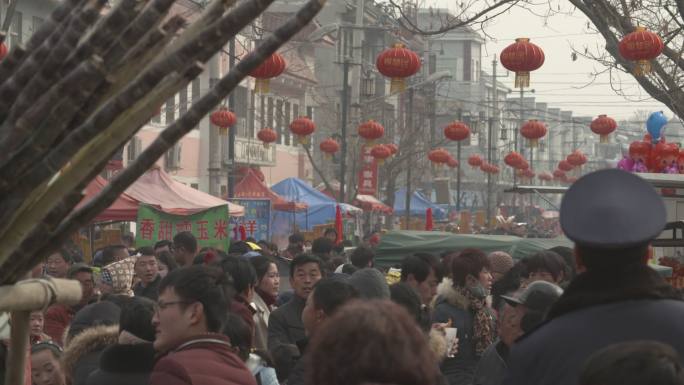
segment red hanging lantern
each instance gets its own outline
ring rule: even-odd
[[[567,172],[571,171],[571,170],[575,167],[566,160],[561,160],[558,164],[557,168],[562,171]]]
[[[553,179],[553,175],[548,172],[542,172],[537,175],[537,178],[543,181],[550,181]]]
[[[520,170],[526,170],[530,168],[530,166],[526,159],[522,159],[521,163],[518,165],[517,169]]]
[[[385,50],[378,55],[376,62],[376,66],[381,74],[387,77],[391,78],[391,84],[390,93],[395,93],[405,91],[405,78],[409,77],[417,73],[421,66],[421,61],[419,56],[414,52],[404,47],[403,44],[398,43],[391,48]]]
[[[553,172],[553,178],[557,180],[564,180],[566,177],[566,172],[559,169],[558,169]]]
[[[546,135],[547,131],[546,125],[542,122],[534,119],[528,121],[522,126],[520,131],[523,137],[527,138],[529,141],[529,147],[536,147],[538,144],[538,140],[542,138]]]
[[[391,155],[392,156],[396,155],[399,151],[399,147],[396,144],[392,143],[388,143],[390,144],[385,144],[386,147],[390,149]]]
[[[453,169],[458,167],[459,166],[459,162],[454,158],[451,156],[449,156],[446,163],[448,167]]]
[[[516,73],[515,80],[515,87],[520,88],[529,87],[530,81],[530,72],[539,68],[543,65],[545,58],[543,50],[535,44],[531,43],[529,38],[517,38],[514,43],[505,48],[500,54],[500,60],[502,65],[507,69]]]
[[[4,42],[0,42],[0,60],[4,59],[8,53],[8,51],[9,51],[7,46]]]
[[[379,123],[370,119],[369,121],[361,123],[358,127],[358,135],[365,139],[367,144],[373,144],[374,141],[382,137],[384,133],[384,127]]]
[[[282,74],[286,67],[286,61],[279,53],[274,53],[255,69],[250,72],[249,75],[255,78],[255,93],[268,93],[270,88],[269,85],[269,79],[276,77]]]
[[[498,174],[500,171],[499,167],[495,165],[490,165],[490,173],[493,174]]]
[[[468,160],[468,164],[474,168],[476,168],[480,166],[483,162],[483,158],[476,154],[474,155],[469,156]]]
[[[299,143],[305,145],[309,143],[309,137],[315,130],[315,125],[313,121],[306,116],[302,116],[297,118],[291,122],[289,126],[290,130],[297,138]]]
[[[211,123],[219,128],[219,134],[223,136],[227,135],[227,130],[235,124],[237,120],[236,116],[233,112],[229,111],[227,107],[221,106],[219,109],[211,113],[210,118]]]
[[[581,151],[577,150],[570,154],[566,157],[566,161],[571,165],[575,167],[580,167],[585,164],[586,164],[587,160],[587,158]]]
[[[371,152],[371,156],[373,156],[376,160],[378,164],[380,164],[384,163],[385,159],[386,159],[391,156],[391,151],[387,146],[382,144],[379,144],[372,147]]]
[[[510,167],[515,168],[519,168],[525,161],[523,157],[520,153],[513,151],[512,151],[504,157],[504,163]]]
[[[448,162],[448,158],[452,156],[445,150],[441,148],[436,149],[432,150],[428,153],[428,158],[434,165],[439,166]]]
[[[444,128],[444,133],[445,137],[453,141],[461,141],[468,138],[470,135],[470,128],[466,124],[462,122],[457,121],[451,123]]]
[[[648,30],[644,27],[638,26],[634,32],[630,33],[623,37],[619,44],[619,52],[624,59],[637,62],[633,72],[637,76],[642,76],[651,72],[651,66],[650,62],[661,54],[664,48],[664,44],[661,38],[656,34]]]
[[[616,130],[617,124],[615,120],[611,118],[606,115],[599,115],[599,117],[593,120],[590,125],[591,131],[596,134],[600,135],[600,143],[609,143],[609,135]]]
[[[331,158],[333,154],[339,151],[340,147],[339,143],[333,139],[329,138],[324,140],[319,144],[320,151],[324,152],[326,158],[329,159]]]
[[[274,143],[277,139],[277,136],[278,138],[277,132],[270,128],[262,128],[257,134],[257,138],[262,141],[265,148],[269,148],[270,144],[270,143]]]

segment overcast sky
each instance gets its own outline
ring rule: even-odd
[[[574,111],[575,115],[593,115],[606,114],[618,119],[631,117],[634,110],[665,111],[669,118],[673,115],[664,105],[653,99],[639,87],[635,79],[630,75],[622,73],[613,76],[613,80],[620,80],[622,89],[630,100],[616,94],[611,88],[609,74],[601,75],[589,85],[592,78],[589,74],[605,69],[600,64],[592,60],[580,57],[575,61],[571,61],[572,47],[582,51],[588,46],[594,49],[605,46],[602,36],[587,31],[588,19],[578,10],[571,15],[557,14],[546,19],[521,8],[515,8],[489,22],[485,30],[490,36],[483,51],[482,69],[491,73],[493,54],[497,56],[502,49],[513,42],[516,37],[528,37],[545,51],[545,64],[531,75],[531,85],[539,102],[548,102],[550,106]],[[454,9],[455,0],[429,0],[419,5]],[[533,7],[535,13],[544,14],[548,13],[548,4]],[[507,78],[498,79],[512,88],[514,78],[512,74]],[[499,75],[506,71],[499,65]],[[569,3],[562,1],[568,11]]]

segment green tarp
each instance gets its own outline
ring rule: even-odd
[[[458,251],[468,248],[475,248],[487,253],[494,251],[504,251],[508,253],[516,260],[523,258],[538,251],[558,246],[573,247],[573,243],[565,237],[553,238],[524,238],[502,235],[488,235],[456,234],[444,232],[428,231],[390,231],[382,235],[380,244],[376,247],[376,264],[380,266],[392,266],[400,264],[403,258],[417,252],[425,252],[438,255],[447,250]],[[660,266],[652,266],[663,275],[667,276],[671,275],[671,268]]]

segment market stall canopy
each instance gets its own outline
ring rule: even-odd
[[[127,221],[136,219],[139,202],[124,192],[116,200],[112,205],[98,215],[93,221],[94,222]],[[108,182],[107,180],[98,175],[98,176],[89,183],[84,192],[85,196],[77,206],[77,209],[93,198],[103,189]]]
[[[234,197],[237,198],[262,199],[269,199],[272,203],[272,207],[276,210],[289,212],[306,210],[308,204],[300,202],[286,200],[266,186],[264,182],[263,183],[252,169],[249,169],[244,177],[235,187]]]
[[[272,190],[285,199],[297,202],[302,202],[308,205],[307,209],[294,215],[297,226],[302,230],[311,230],[314,225],[323,224],[334,221],[335,215],[335,209],[338,204],[335,200],[331,198],[309,185],[303,180],[296,178],[288,178],[272,186]],[[343,215],[349,215],[363,212],[360,208],[344,203],[339,203]],[[288,217],[282,217],[283,214],[275,213],[276,220],[282,220],[287,221]]]
[[[234,204],[200,191],[176,181],[165,172],[158,167],[154,167],[141,176],[137,181],[126,190],[126,193],[140,202],[155,206],[167,213],[179,215],[186,215],[205,210],[209,208],[227,204],[230,216],[240,216],[244,215],[244,207]]]
[[[375,212],[379,212],[387,214],[391,214],[393,210],[388,206],[373,196],[371,195],[357,194],[355,201],[355,205],[361,208],[365,211]]]
[[[244,216],[244,208],[239,205],[233,204],[190,187],[174,180],[166,173],[158,167],[154,167],[144,174],[120,196],[114,204],[98,215],[94,222],[113,221],[136,221],[138,206],[141,203],[150,205],[169,214],[186,215],[194,213],[218,206],[227,205],[231,216]],[[86,188],[86,195],[78,205],[81,206],[90,200],[104,188],[108,182],[104,179],[98,176]]]
[[[425,216],[427,208],[432,208],[433,214],[433,218],[436,220],[446,219],[447,215],[447,211],[442,208],[428,199],[422,194],[417,191],[414,191],[411,198],[410,205],[410,216]],[[406,189],[404,188],[395,192],[394,209],[394,215],[399,216],[405,216],[406,200]]]
[[[486,253],[497,251],[504,251],[511,255],[514,260],[518,260],[542,250],[547,250],[557,246],[574,247],[573,243],[565,237],[551,238],[522,238],[514,236],[500,235],[458,234],[444,232],[399,230],[401,231],[390,231],[382,235],[380,243],[375,250],[376,255],[375,262],[380,266],[393,266],[401,263],[404,258],[417,252],[423,252],[438,255],[445,251],[459,251],[469,248],[479,249]],[[672,269],[664,266],[650,265],[663,276],[668,276],[672,275]]]

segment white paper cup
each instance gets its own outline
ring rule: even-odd
[[[453,351],[455,346],[457,343],[457,328],[449,327],[451,328],[444,328],[445,334],[446,334],[446,338],[447,356],[450,357],[454,357],[454,356],[451,352]]]

